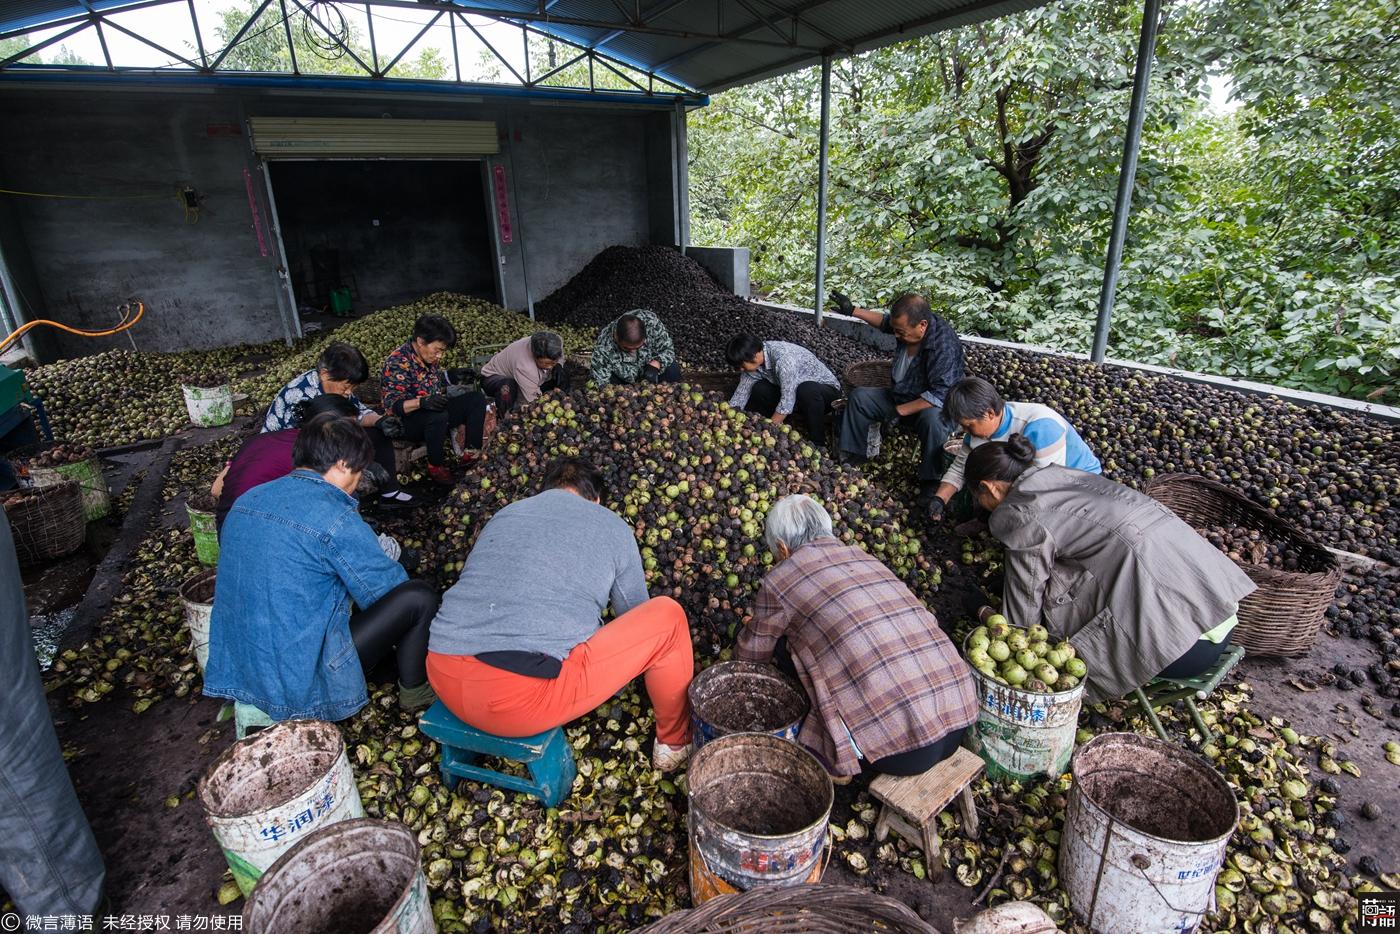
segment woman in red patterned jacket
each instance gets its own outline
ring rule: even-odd
[[[449,384],[439,364],[448,350],[456,344],[456,330],[445,317],[425,314],[415,322],[411,339],[388,356],[381,375],[381,392],[385,411],[401,417],[404,439],[426,442],[429,477],[436,482],[451,485],[455,481],[445,466],[445,446],[449,432],[465,425],[464,447],[479,450],[494,418],[483,393]]]

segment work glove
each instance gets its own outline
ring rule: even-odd
[[[448,399],[446,395],[441,393],[436,393],[421,398],[420,407],[423,411],[432,412],[437,412],[444,411],[447,407],[448,403]]]
[[[468,387],[460,385],[448,385],[445,389],[445,394],[448,399],[457,398],[466,395],[471,391]]]
[[[384,467],[377,463],[370,463],[364,470],[364,477],[373,483],[376,491],[383,491],[391,482],[391,478],[389,473]]]
[[[947,505],[941,497],[934,495],[928,503],[926,508],[929,521],[934,522],[942,520],[946,513]]]
[[[473,368],[451,368],[446,371],[446,375],[450,383],[458,385],[464,385],[470,382],[476,378],[477,373]]]
[[[384,436],[392,440],[402,438],[404,434],[404,427],[400,418],[393,415],[387,415],[382,417],[376,422],[375,427],[378,427]]]
[[[382,551],[391,561],[398,561],[402,553],[402,549],[399,543],[392,537],[384,533],[379,533],[377,537]]]
[[[829,301],[835,306],[835,310],[848,316],[853,314],[854,306],[851,300],[848,296],[841,292],[832,290],[829,294]]]
[[[654,384],[659,384],[662,372],[662,367],[648,363],[642,368],[642,377],[648,382]]]

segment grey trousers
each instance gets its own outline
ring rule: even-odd
[[[0,882],[22,915],[93,915],[101,908],[105,875],[103,861],[64,764],[42,686],[26,610],[18,564],[8,519],[0,508],[0,673],[0,825]]]
[[[926,484],[937,480],[943,473],[943,445],[951,433],[950,428],[944,421],[941,407],[927,408],[911,416],[899,416],[893,394],[889,390],[870,387],[856,387],[850,391],[841,426],[840,448],[844,452],[861,458],[865,457],[869,430],[872,425],[897,419],[901,427],[912,430],[919,438],[921,454],[918,476],[920,482]]]

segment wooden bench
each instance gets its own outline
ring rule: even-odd
[[[870,785],[870,793],[883,804],[875,828],[875,840],[884,841],[892,829],[912,845],[923,848],[930,881],[938,882],[943,872],[937,817],[956,797],[962,817],[964,832],[971,838],[977,838],[978,826],[971,784],[983,770],[985,762],[977,755],[960,746],[954,754],[924,773],[914,776],[879,775]]]

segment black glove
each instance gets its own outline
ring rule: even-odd
[[[845,315],[852,315],[854,308],[853,304],[849,297],[841,292],[832,290],[829,294],[829,300],[834,305],[836,310]]]
[[[659,384],[662,372],[662,367],[648,363],[643,367],[642,374],[643,379],[652,384]]]
[[[935,494],[927,504],[927,516],[929,520],[935,522],[944,518],[947,505],[943,499]]]
[[[447,407],[448,403],[447,395],[441,393],[437,393],[426,397],[422,397],[420,401],[420,407],[423,411],[434,412],[444,411]]]
[[[403,423],[399,417],[392,415],[387,415],[380,418],[375,424],[386,438],[393,439],[398,439],[403,437],[404,433]]]
[[[450,384],[463,385],[475,379],[477,375],[476,371],[471,368],[452,368],[445,371]]]
[[[382,491],[391,483],[391,479],[389,472],[382,466],[375,462],[371,462],[364,470],[364,477],[370,480],[373,484],[376,491]]]

